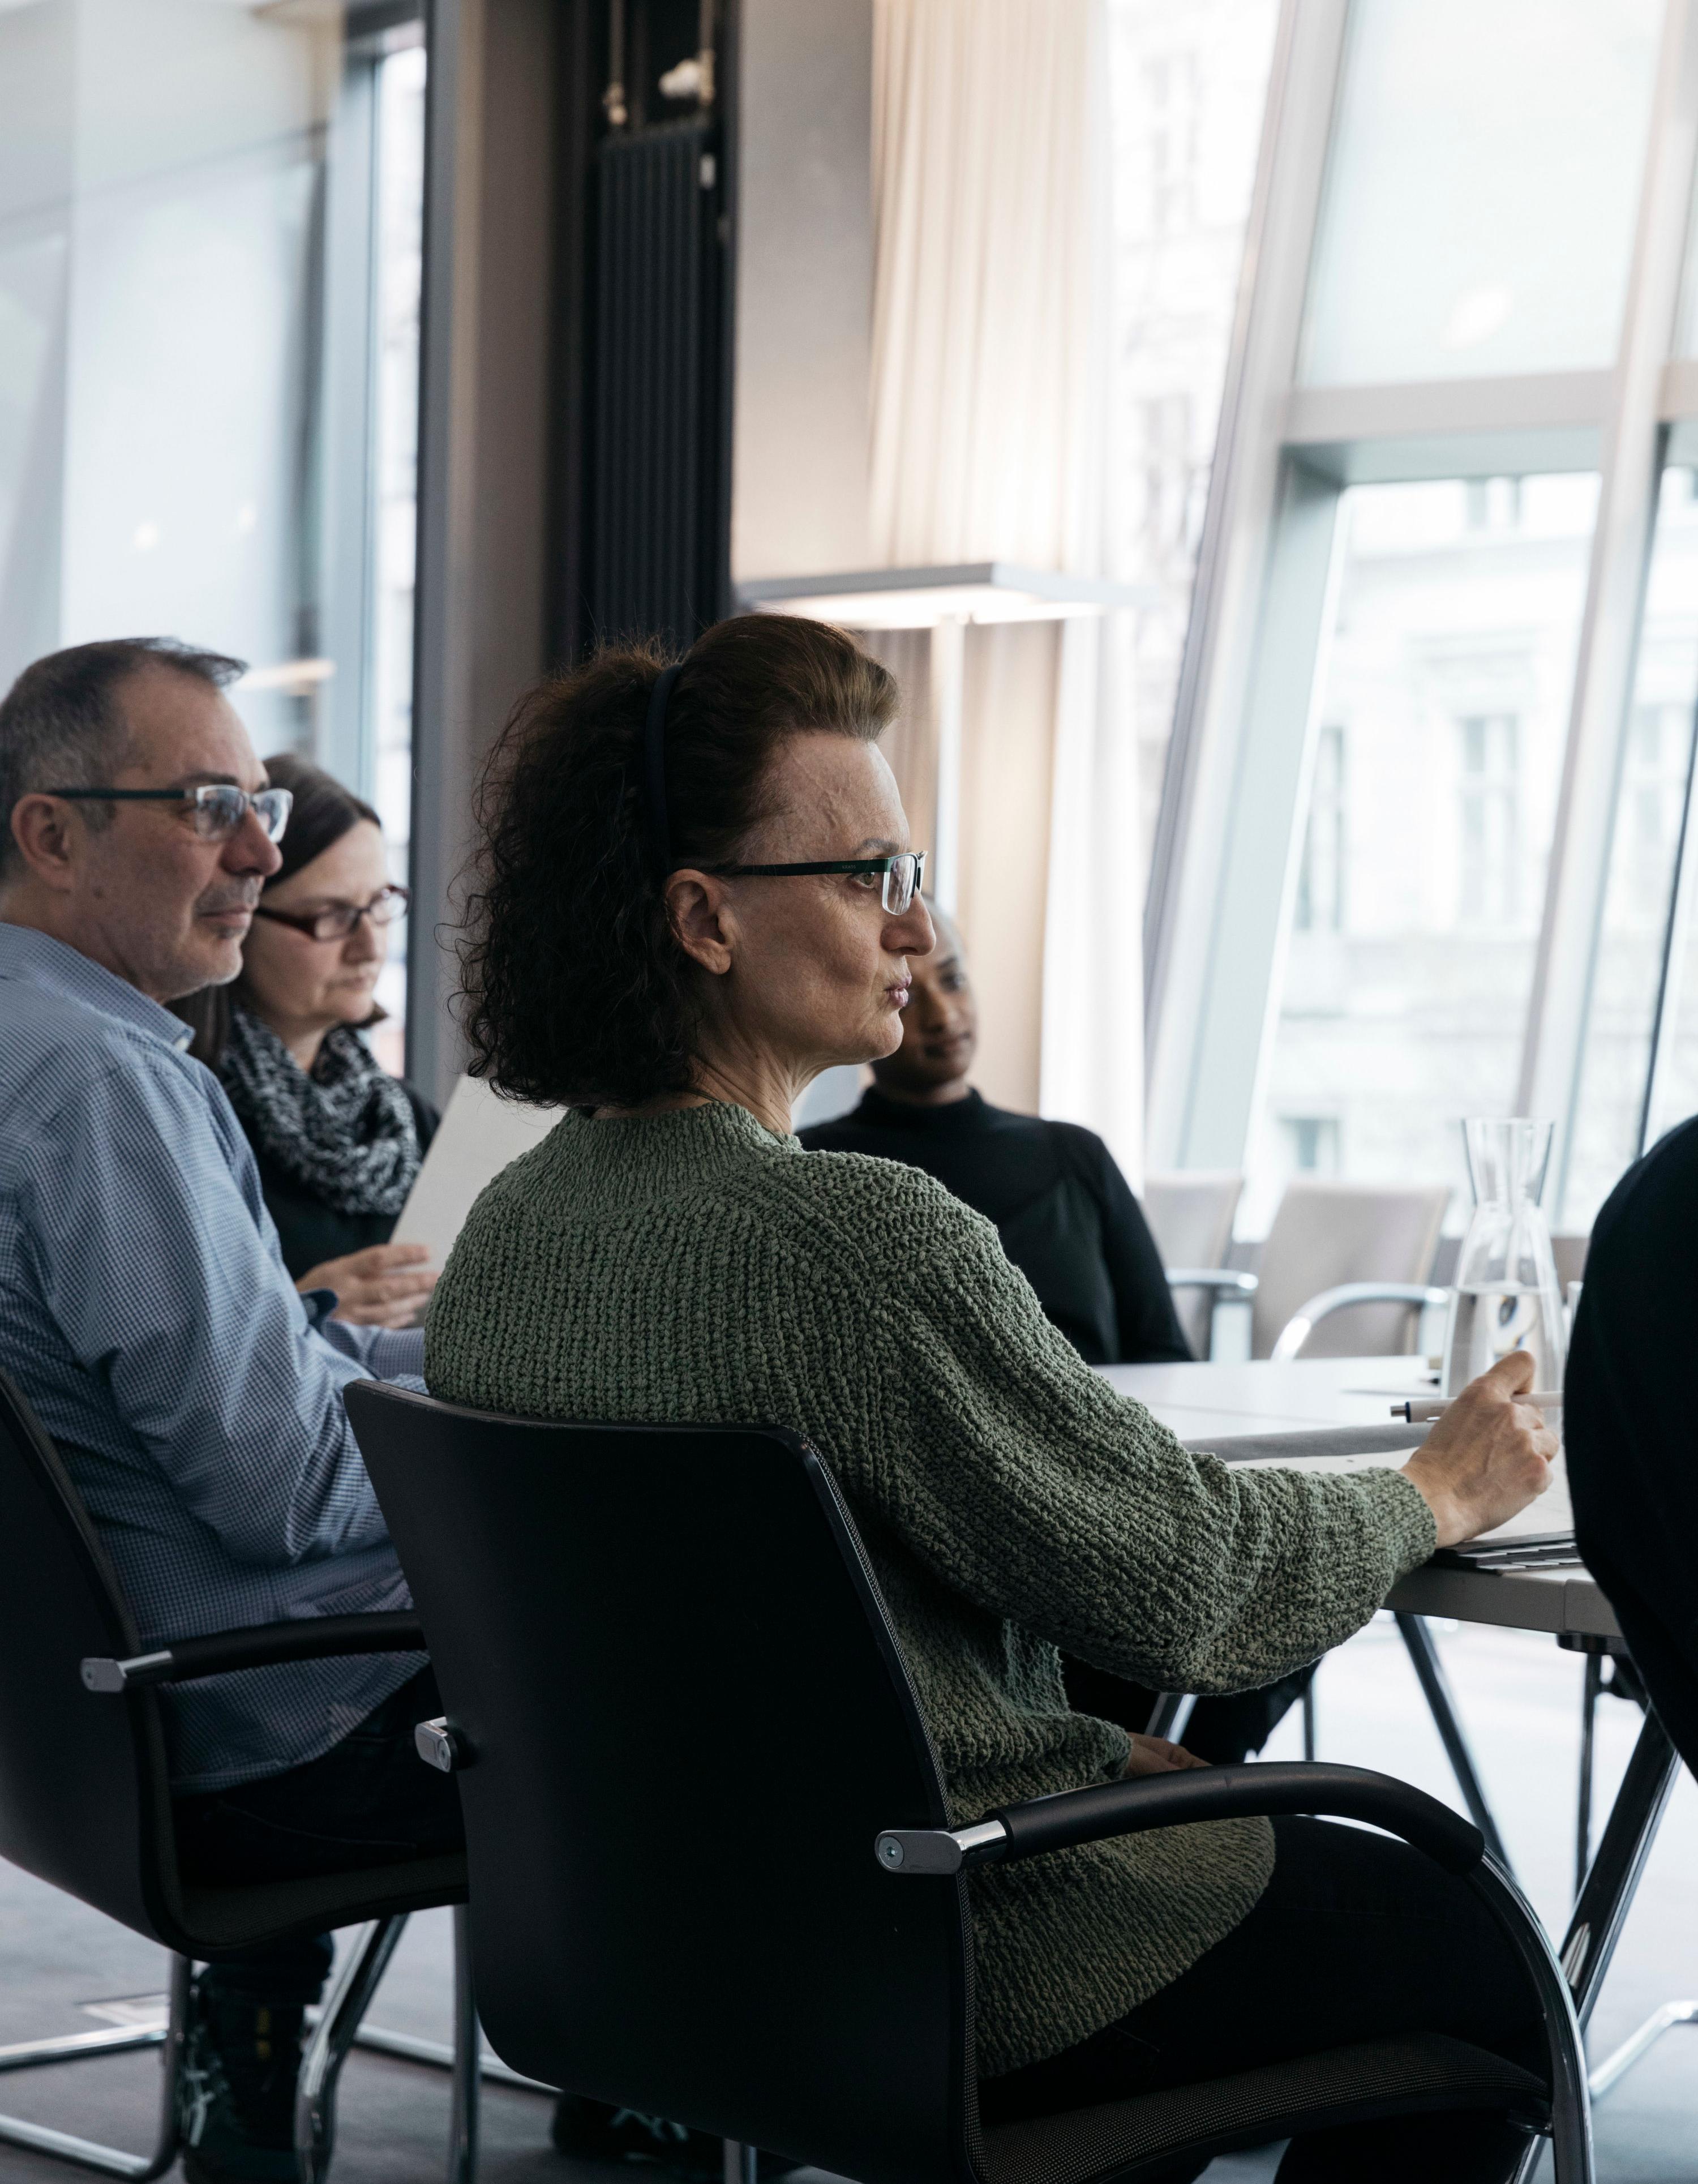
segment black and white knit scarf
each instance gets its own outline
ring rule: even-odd
[[[398,1214],[416,1175],[421,1157],[413,1109],[402,1084],[383,1069],[354,1029],[339,1025],[325,1035],[310,1075],[302,1070],[276,1033],[239,1004],[231,1009],[230,1034],[218,1070],[232,1106],[257,1150],[288,1178],[337,1212],[349,1214]]]

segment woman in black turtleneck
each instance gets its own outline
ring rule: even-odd
[[[929,956],[909,959],[913,983],[900,1047],[873,1068],[875,1086],[849,1116],[799,1133],[807,1149],[864,1153],[899,1160],[927,1172],[996,1225],[1009,1259],[1027,1275],[1047,1316],[1091,1364],[1185,1362],[1192,1357],[1176,1315],[1161,1259],[1135,1198],[1103,1140],[1079,1126],[1022,1115],[990,1106],[967,1082],[977,1039],[976,1006],[959,935],[949,919],[932,905],[938,943]]]
[[[909,959],[913,983],[900,1047],[873,1068],[875,1086],[849,1116],[799,1133],[804,1148],[877,1155],[921,1167],[996,1224],[1008,1256],[1027,1275],[1046,1314],[1092,1364],[1186,1362],[1192,1357],[1174,1312],[1161,1262],[1136,1200],[1105,1144],[1088,1130],[992,1107],[967,1082],[977,1043],[977,1011],[960,936],[951,921],[931,905],[938,942],[929,956]],[[1239,1761],[1261,1747],[1312,1672],[1307,1670],[1264,1690],[1198,1701],[1183,1733],[1187,1750],[1216,1764]],[[1067,1694],[1074,1708],[1142,1732],[1150,1722],[1155,1694],[1064,1655]]]

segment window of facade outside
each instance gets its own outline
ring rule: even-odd
[[[1117,581],[1159,588],[1157,604],[1122,617],[1132,668],[1122,686],[1133,690],[1144,853],[1155,826],[1214,448],[1278,14],[1276,0],[1110,0],[1114,346],[1111,410],[1114,478],[1109,571]]]
[[[97,638],[171,634],[249,663],[231,694],[261,755],[302,751],[377,805],[397,874],[404,878],[409,808],[413,490],[425,57],[416,22],[361,35],[362,9],[259,8],[177,0],[26,0],[0,13],[0,687],[40,654]],[[375,1039],[386,1063],[400,1066],[404,983],[392,967],[379,991],[390,1016]]]

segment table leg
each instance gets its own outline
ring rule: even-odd
[[[1395,1616],[1471,1819],[1480,1831],[1492,1856],[1508,1873],[1513,1870],[1488,1803],[1470,1748],[1458,1718],[1431,1634],[1422,1616],[1399,1610]]]
[[[1681,1765],[1680,1758],[1654,1711],[1647,1708],[1645,1723],[1581,1891],[1560,1953],[1582,2026],[1588,2022]]]
[[[1584,1658],[1576,1849],[1575,1895],[1577,1901],[1584,1887],[1590,1861],[1590,1842],[1594,1793],[1593,1780],[1595,1719],[1598,1698],[1602,1687],[1603,1655],[1589,1652]]]

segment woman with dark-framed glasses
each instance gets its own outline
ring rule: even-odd
[[[243,972],[232,988],[209,988],[175,1006],[198,1034],[191,1051],[216,1070],[253,1149],[287,1269],[301,1290],[334,1289],[337,1316],[362,1324],[412,1324],[435,1279],[421,1246],[392,1245],[390,1236],[439,1117],[417,1089],[383,1070],[359,1033],[382,1018],[374,995],[387,950],[387,929],[406,910],[407,891],[389,881],[378,814],[326,772],[291,754],[267,761],[272,789],[292,800],[280,840],[283,862],[264,889],[243,947]]]
[[[805,1151],[790,1132],[794,1100],[823,1068],[885,1058],[898,1046],[913,966],[934,944],[899,793],[877,743],[898,700],[890,675],[837,629],[760,614],[719,623],[671,666],[654,649],[615,647],[523,700],[491,762],[461,961],[472,1065],[505,1094],[570,1111],[482,1194],[450,1254],[426,1321],[426,1380],[436,1395],[484,1410],[576,1421],[779,1424],[810,1437],[855,1510],[939,1758],[955,1826],[1022,1797],[1197,1763],[1179,1748],[1069,1708],[1059,1649],[1157,1691],[1244,1691],[1291,1672],[1364,1625],[1405,1570],[1506,1518],[1541,1490],[1556,1444],[1538,1412],[1515,1402],[1532,1360],[1505,1359],[1454,1404],[1406,1467],[1324,1478],[1191,1455],[1138,1402],[1117,1396],[1049,1323],[988,1223],[918,1168],[857,1153]],[[1538,2061],[1536,2008],[1513,1957],[1465,1886],[1389,1837],[1298,1817],[1155,1830],[975,1875],[971,1886],[981,2110],[992,2123],[1100,2103],[1359,2039],[1438,2031]],[[1300,2138],[1283,2158],[1282,2184],[1497,2184],[1521,2142],[1497,2117],[1440,2115]],[[574,2151],[689,2161],[632,2115],[565,2096],[555,2142]],[[839,1724],[774,1724],[773,1735],[837,1737]],[[656,1795],[688,1795],[652,1753]]]

